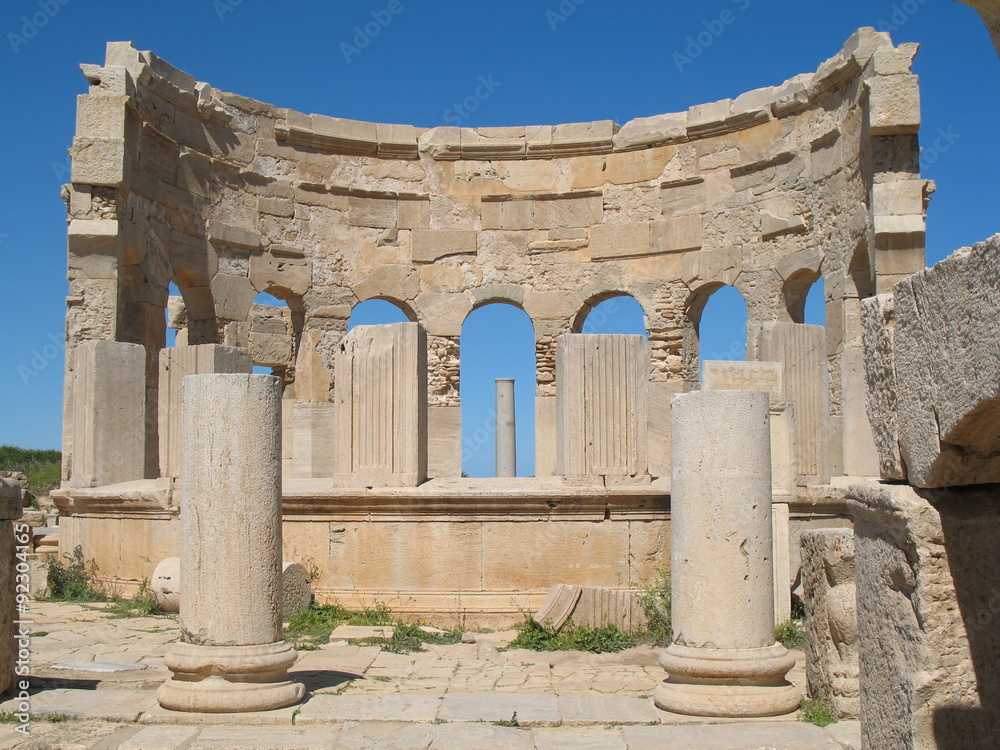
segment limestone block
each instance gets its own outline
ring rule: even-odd
[[[437,477],[461,477],[462,446],[461,431],[461,406],[429,406],[428,411],[428,476],[432,478]]]
[[[648,405],[647,460],[649,474],[654,477],[670,477],[670,457],[671,443],[669,417],[671,398],[684,390],[684,383],[676,381],[651,381],[648,385]]]
[[[287,669],[296,661],[296,653],[282,640],[281,583],[281,471],[279,378],[250,374],[188,375],[183,384],[181,475],[178,486],[182,511],[180,619],[181,641],[171,647],[164,660],[173,675],[158,690],[159,705],[172,710],[216,713],[269,710],[296,703],[304,697],[304,686],[288,678]]]
[[[259,233],[253,230],[223,223],[212,219],[208,225],[208,236],[211,241],[229,245],[234,247],[255,250],[259,248],[261,243],[261,238]]]
[[[870,131],[873,136],[898,135],[918,132],[921,120],[919,89],[917,75],[893,75],[891,76],[879,76],[868,79],[865,83],[869,96],[869,109]]]
[[[277,367],[286,367],[294,364],[294,341],[292,336],[285,334],[277,334],[252,331],[249,335],[249,347],[254,364],[258,366]]]
[[[464,294],[450,293],[422,292],[416,299],[415,303],[419,320],[426,323],[429,334],[442,337],[460,336],[463,323],[468,315],[472,310],[472,302]]]
[[[119,253],[119,222],[107,220],[89,220],[75,219],[70,222],[68,236],[68,268],[82,270],[90,279],[116,279],[118,275]]]
[[[524,301],[524,310],[533,321],[544,320],[570,320],[583,308],[583,302],[577,294],[570,292],[552,292],[530,291],[525,294]]]
[[[805,270],[818,276],[823,259],[823,252],[818,248],[812,248],[796,252],[781,259],[775,265],[775,269],[782,278],[786,280],[798,272]]]
[[[648,343],[644,336],[612,334],[565,334],[558,339],[556,359],[557,405],[557,475],[617,475],[634,476],[647,474],[647,399],[649,360]]]
[[[294,404],[292,408],[292,449],[291,476],[308,478],[313,477],[332,477],[334,472],[335,430],[335,404],[325,402],[303,402]]]
[[[822,326],[774,322],[748,324],[747,359],[753,361],[781,362],[783,372],[780,400],[795,402],[796,457],[799,485],[829,482],[829,436],[827,428],[829,412],[828,367],[826,355],[825,332]]]
[[[698,249],[702,247],[702,216],[695,214],[660,220],[651,222],[651,241],[652,251],[656,253],[667,253]]]
[[[158,563],[150,580],[150,589],[158,607],[165,612],[176,613],[180,611],[180,592],[181,588],[180,567],[180,557],[168,557]]]
[[[671,512],[672,642],[659,659],[669,676],[653,693],[657,707],[680,713],[709,716],[762,716],[788,713],[799,706],[800,693],[783,678],[795,661],[774,638],[775,615],[768,394],[758,391],[707,391],[674,396],[671,408],[672,456]]]
[[[407,158],[414,159],[418,157],[418,129],[409,125],[376,123],[376,135],[378,142],[378,155],[383,158]]]
[[[783,369],[781,363],[775,362],[747,361],[725,361],[705,360],[702,365],[702,390],[758,390],[767,393],[771,398],[772,402],[780,400],[783,393]]]
[[[636,118],[623,125],[613,139],[615,151],[625,151],[640,149],[682,141],[686,138],[687,118],[687,112],[664,114],[650,117]]]
[[[618,128],[617,124],[611,120],[560,124],[552,127],[551,136],[551,147],[553,155],[566,156],[573,156],[591,154],[611,153],[613,145],[613,138]]]
[[[312,265],[310,260],[286,257],[282,257],[271,253],[266,253],[259,255],[255,255],[250,258],[249,278],[252,285],[259,293],[277,287],[297,295],[304,295],[310,287],[312,276]]]
[[[310,573],[302,564],[290,562],[283,562],[281,575],[282,595],[281,605],[283,618],[288,619],[298,612],[309,607],[313,597]]]
[[[842,718],[857,718],[860,713],[858,619],[855,574],[855,547],[854,532],[848,529],[824,529],[801,532],[802,582],[806,615],[804,627],[806,638],[806,669],[809,695],[821,699]]]
[[[557,196],[538,195],[534,202],[534,220],[535,228],[542,229],[575,228],[587,228],[601,223],[603,214],[603,196],[599,193],[555,195]]]
[[[590,252],[592,260],[603,260],[617,258],[639,257],[649,255],[651,251],[650,234],[650,222],[615,225],[600,225],[592,227],[590,231]]]
[[[535,402],[535,477],[552,476],[556,475],[557,451],[557,442],[556,399],[551,395],[536,395]]]
[[[876,183],[872,187],[872,212],[880,217],[887,216],[923,216],[924,194],[926,181],[918,179],[910,179]]]
[[[377,127],[375,123],[364,122],[315,114],[311,116],[312,141],[315,146],[338,153],[362,155],[374,155],[377,151]]]
[[[892,295],[862,301],[869,412],[884,478],[905,478],[915,486],[932,487],[1000,482],[1000,434],[996,427],[1000,412],[1000,264],[1000,234],[971,248],[962,249],[932,267],[895,285]]]
[[[247,320],[253,300],[257,293],[247,276],[239,276],[222,273],[217,273],[210,282],[211,292],[215,305],[215,311],[218,318],[229,321],[243,322]]]
[[[82,184],[115,187],[120,186],[124,178],[125,166],[125,138],[95,138],[83,136],[74,137],[70,153],[72,159],[71,180],[74,184]]]
[[[427,478],[427,351],[426,334],[422,326],[412,322],[373,326],[357,326],[342,339],[339,352],[335,354],[335,418],[336,442],[335,479],[338,484],[350,486],[417,486]]]
[[[397,207],[397,217],[396,226],[400,229],[428,229],[430,218],[430,199],[425,197],[413,197],[400,195]]]
[[[177,477],[180,469],[180,459],[181,399],[183,378],[189,375],[219,373],[250,373],[253,365],[250,352],[245,349],[205,344],[164,348],[159,351],[159,386],[158,390],[159,454],[161,476]]]
[[[541,606],[532,619],[544,628],[555,631],[560,630],[573,613],[580,598],[583,589],[580,585],[566,584],[556,584],[550,588],[548,593]]]
[[[86,341],[78,345],[73,356],[73,447],[70,485],[76,487],[100,486],[142,479],[145,474],[146,416],[146,354],[143,345],[111,341]]]
[[[477,232],[470,230],[412,230],[412,257],[414,262],[433,262],[443,257],[454,255],[468,254],[475,255],[477,251]]]
[[[1000,630],[996,626],[1000,600],[996,582],[1000,576],[1000,558],[994,552],[1000,528],[1000,497],[997,485],[927,490],[904,485],[869,482],[850,487],[847,501],[855,526],[860,695],[863,748],[909,747],[983,749],[994,746],[1000,731],[1000,718],[991,688],[999,679],[996,655],[1000,649]]]
[[[30,651],[29,639],[18,640],[17,636],[20,630],[13,622],[18,618],[16,596],[18,592],[17,586],[24,583],[27,571],[21,572],[15,568],[19,561],[15,554],[15,541],[18,547],[26,543],[30,546],[31,538],[24,534],[15,535],[12,522],[22,516],[22,489],[16,480],[4,478],[0,480],[0,636],[10,645],[0,650],[0,691],[5,691],[14,683],[16,663],[21,650]]]
[[[684,256],[683,261],[682,280],[689,284],[695,280],[712,281],[720,281],[731,285],[739,274],[742,266],[742,249],[736,246],[708,249],[704,249],[697,253],[690,253]]]
[[[772,498],[776,501],[790,502],[797,494],[797,486],[799,473],[797,469],[796,453],[797,443],[796,439],[795,404],[787,401],[772,401],[770,413],[772,461]]]
[[[535,224],[534,213],[534,200],[500,200],[498,195],[498,199],[488,200],[483,198],[481,219],[483,230],[526,230],[534,228]]]
[[[788,233],[796,233],[806,231],[808,226],[803,217],[795,215],[788,217],[784,217],[776,216],[769,211],[763,209],[760,213],[761,229],[762,237],[765,239]]]
[[[393,228],[397,226],[397,201],[395,197],[382,197],[351,195],[349,199],[349,220],[352,225],[356,226],[380,228]]]
[[[703,213],[707,207],[707,189],[704,177],[697,177],[693,178],[661,183],[661,197],[663,214],[668,217]]]

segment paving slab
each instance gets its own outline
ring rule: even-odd
[[[439,725],[429,750],[534,750],[534,744],[531,732],[527,730],[480,724],[458,723]]]
[[[559,695],[558,706],[564,724],[606,724],[610,723],[633,724],[659,723],[662,717],[660,712],[648,698],[634,698],[604,695]]]
[[[396,722],[366,722],[362,723],[347,723],[341,731],[336,748],[344,750],[427,750],[437,733],[437,727],[418,724],[403,724]]]
[[[438,716],[439,720],[447,722],[490,722],[511,721],[515,713],[517,722],[522,725],[531,726],[556,726],[562,721],[559,709],[557,696],[549,694],[537,694],[523,695],[515,693],[450,693],[445,695]]]
[[[140,715],[138,721],[143,724],[217,725],[261,725],[292,724],[294,715],[300,710],[301,704],[270,711],[231,713],[202,713],[171,711],[156,704],[154,699],[154,705]]]
[[[90,689],[77,689],[57,688],[38,691],[30,695],[30,714],[34,717],[43,717],[52,714],[81,718],[133,722],[144,712],[156,704],[155,692],[144,690]],[[0,704],[0,712],[12,712],[17,710],[18,699],[11,699]]]
[[[224,748],[228,750],[295,750],[313,748],[326,748],[336,747],[340,729],[326,729],[316,728],[300,729],[292,727],[258,727],[251,731],[243,727],[205,727],[189,746],[189,750],[204,750]]]
[[[856,720],[841,720],[825,728],[827,732],[843,745],[845,749],[861,750],[861,729],[860,722]]]
[[[429,723],[434,722],[441,707],[442,697],[429,695],[380,694],[374,695],[325,695],[321,694],[311,697],[295,718],[296,725],[305,724],[353,721],[387,721]]]
[[[50,669],[73,671],[103,673],[113,673],[143,670],[148,669],[146,664],[131,662],[65,662],[51,665]]]
[[[534,730],[533,735],[536,750],[626,750],[626,745],[620,728],[614,727],[597,727],[589,728],[561,727],[552,729],[540,729]]]
[[[198,735],[200,728],[191,726],[177,726],[166,725],[142,727],[130,737],[118,746],[118,750],[175,750],[191,740]]]
[[[839,750],[843,747],[830,733],[819,727],[802,722],[770,722],[759,724],[744,721],[739,723],[674,726],[629,726],[622,729],[628,750],[662,750],[666,748],[684,748],[688,750],[802,750]]]
[[[387,639],[392,638],[395,628],[394,626],[362,626],[340,625],[331,632],[330,641],[347,640],[371,638],[383,638]]]

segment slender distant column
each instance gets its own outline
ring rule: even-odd
[[[514,379],[496,379],[496,477],[516,477],[516,444],[515,421]]]
[[[286,671],[296,661],[296,652],[283,640],[281,612],[281,428],[279,414],[280,382],[275,376],[250,374],[209,374],[184,377],[182,390],[181,463],[179,486],[182,530],[180,612],[181,641],[173,646],[164,661],[173,674],[158,690],[158,699],[163,708],[196,712],[237,712],[275,709],[299,702],[305,693],[303,685],[290,679]]]
[[[663,709],[683,714],[723,717],[764,716],[788,713],[799,706],[800,693],[784,679],[795,660],[774,638],[769,397],[762,391],[703,391],[673,397],[671,411],[672,457],[671,515],[672,641],[659,660],[669,677],[654,690],[655,704]]]

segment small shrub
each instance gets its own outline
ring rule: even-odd
[[[304,650],[315,649],[315,642],[328,642],[333,629],[350,619],[351,613],[338,604],[322,605],[312,602],[308,608],[298,611],[291,617],[285,630],[285,638],[297,648]]]
[[[774,634],[776,640],[788,649],[801,650],[805,648],[805,636],[802,626],[801,620],[791,619],[776,626]]]
[[[108,597],[106,589],[98,578],[98,568],[93,560],[88,563],[84,560],[82,547],[78,545],[71,554],[65,554],[66,564],[62,563],[57,556],[50,556],[46,562],[47,568],[47,577],[48,599],[52,601],[79,602],[88,602],[107,601]]]
[[[127,599],[119,596],[113,597],[113,604],[105,610],[114,618],[141,617],[163,614],[151,589],[149,579],[143,579],[136,594]]]
[[[496,726],[521,729],[529,729],[529,727],[525,727],[521,725],[517,718],[517,712],[514,711],[510,720],[503,720],[492,722]]]
[[[576,650],[597,653],[618,652],[634,644],[614,625],[593,629],[585,627],[577,627],[569,620],[560,630],[553,630],[543,627],[526,615],[524,622],[517,626],[518,636],[509,644],[508,648],[520,648],[543,652]]]
[[[811,699],[803,701],[798,714],[798,720],[804,722],[810,723],[820,727],[825,727],[838,721],[836,714],[820,699]]]
[[[667,646],[671,643],[672,637],[671,602],[671,582],[669,570],[659,569],[655,580],[644,586],[641,601],[644,608],[647,622],[647,629],[643,639],[649,641],[655,646]]]
[[[418,624],[397,623],[390,638],[366,638],[359,641],[362,645],[375,645],[380,646],[387,652],[401,654],[424,651],[424,643],[446,645],[460,642],[462,634],[461,630],[454,630],[443,633],[428,633],[422,630]]]
[[[358,612],[351,613],[347,623],[351,625],[366,626],[373,626],[390,625],[394,622],[391,610],[385,603],[377,601],[369,607],[364,608]]]

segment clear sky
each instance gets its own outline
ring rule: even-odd
[[[938,190],[929,210],[928,263],[1000,230],[996,209],[1000,164],[995,124],[1000,120],[1000,65],[982,21],[971,8],[951,0],[845,0],[835,3],[745,0],[675,3],[647,0],[540,0],[536,2],[380,0],[303,1],[187,0],[156,4],[139,0],[7,0],[0,11],[0,56],[6,68],[2,146],[4,172],[0,243],[4,283],[0,301],[0,442],[45,449],[59,446],[65,297],[65,212],[58,191],[69,175],[66,151],[72,139],[76,96],[88,89],[78,64],[103,62],[105,41],[129,40],[219,88],[298,110],[365,120],[421,125],[515,125],[613,119],[621,124],[634,117],[678,111],[813,71],[861,25],[891,31],[895,42],[921,42],[915,68],[922,82],[924,176],[937,180]],[[704,345],[707,351],[737,354],[742,343],[737,311],[709,309],[703,328],[719,336]],[[515,346],[517,323],[489,322],[487,313],[479,324],[491,349],[508,338]],[[510,373],[490,372],[488,362],[479,375],[480,384]],[[489,93],[469,109],[462,103],[478,89]],[[518,400],[519,417],[530,417],[530,401]],[[488,411],[491,395],[481,395],[469,398]],[[487,457],[492,471],[492,444],[472,452]]]

